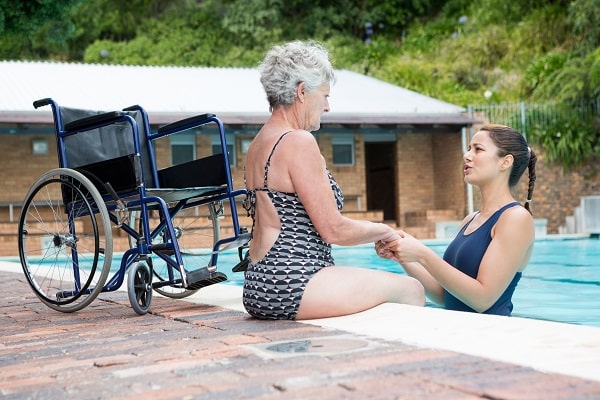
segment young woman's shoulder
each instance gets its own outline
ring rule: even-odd
[[[534,227],[534,221],[532,215],[523,206],[520,205],[511,207],[505,210],[500,217],[497,223],[497,227],[504,231],[511,232],[518,232],[533,231]]]
[[[518,220],[529,221],[533,222],[533,218],[531,214],[524,207],[520,205],[514,205],[516,206],[510,207],[503,212],[501,218],[504,217],[509,220],[513,221]]]

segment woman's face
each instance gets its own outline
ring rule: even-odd
[[[490,137],[488,131],[478,131],[473,137],[470,142],[467,151],[463,156],[464,165],[463,168],[465,182],[476,185],[492,180],[499,175],[504,160],[498,156],[498,148]]]
[[[330,109],[328,99],[330,91],[330,84],[323,84],[315,90],[311,92],[305,91],[305,101],[306,109],[304,125],[305,124],[304,129],[311,132],[320,129],[321,117],[324,112],[329,112]]]

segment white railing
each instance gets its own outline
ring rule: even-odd
[[[555,125],[562,115],[576,115],[585,120],[591,117],[600,117],[600,98],[592,101],[571,104],[565,103],[526,103],[522,101],[515,103],[491,104],[469,104],[467,108],[469,117],[476,119],[481,119],[488,123],[501,124],[510,126],[520,132],[526,137],[533,129],[544,130]]]

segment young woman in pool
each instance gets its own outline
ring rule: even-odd
[[[481,209],[465,218],[457,235],[447,248],[442,258],[415,238],[403,231],[399,231],[401,238],[391,243],[378,242],[375,247],[380,256],[397,260],[409,275],[419,280],[424,285],[428,298],[448,309],[510,316],[513,308],[512,296],[531,255],[534,239],[534,223],[529,206],[531,201],[536,177],[535,173],[536,155],[528,146],[522,135],[511,128],[499,125],[488,125],[483,127],[474,135],[464,156],[464,181],[479,188],[481,193]],[[510,190],[517,183],[527,167],[529,171],[529,183],[527,199],[523,208],[514,198]]]

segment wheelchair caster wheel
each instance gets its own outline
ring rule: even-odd
[[[137,314],[142,315],[146,314],[149,310],[152,298],[152,275],[150,269],[146,263],[138,262],[131,266],[128,275],[128,296],[133,309]]]

